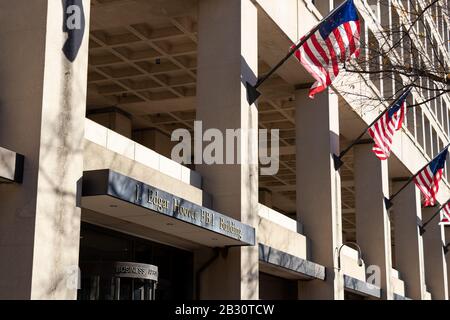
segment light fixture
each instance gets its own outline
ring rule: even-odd
[[[357,243],[353,242],[345,242],[339,247],[338,252],[338,270],[342,269],[341,268],[341,256],[340,258],[341,249],[346,245],[351,244],[355,246],[358,252],[358,266],[361,267],[363,266],[363,262],[362,258],[361,249],[359,245]]]

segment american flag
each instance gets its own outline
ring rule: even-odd
[[[414,179],[415,184],[421,191],[425,199],[424,206],[434,206],[436,202],[436,195],[439,189],[439,182],[442,177],[442,173],[445,165],[446,159],[448,152],[448,147],[447,147],[442,151],[424,168],[418,173]]]
[[[405,117],[406,103],[406,99],[411,89],[407,89],[395,103],[390,108],[386,110],[379,120],[374,123],[368,130],[369,134],[375,142],[374,146],[372,149],[376,156],[381,160],[386,160],[390,155],[394,133],[401,128]]]
[[[440,223],[445,225],[449,225],[450,223],[450,202],[447,202],[441,210],[440,212],[441,214],[441,219]]]
[[[299,47],[295,54],[297,58],[317,82],[313,85],[309,93],[309,97],[313,98],[315,94],[324,91],[333,81],[339,75],[339,64],[349,60],[353,57],[358,57],[360,50],[360,23],[356,8],[352,0],[347,0],[320,23],[318,27],[317,31],[309,33],[299,41],[304,41],[305,37],[308,37],[303,45]]]

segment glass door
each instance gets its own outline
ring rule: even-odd
[[[156,282],[146,279],[122,278],[116,277],[114,281],[115,285],[114,290],[114,300],[132,300],[137,301],[154,300],[155,296]]]
[[[118,277],[112,277],[90,276],[89,279],[84,279],[83,283],[84,287],[84,295],[80,297],[83,300],[131,300],[136,301],[155,300],[156,281],[145,279]]]
[[[78,298],[81,300],[132,300],[136,301],[149,300],[156,300],[155,291],[157,287],[158,279],[158,267],[146,264],[127,262],[91,262],[82,265],[82,286]]]

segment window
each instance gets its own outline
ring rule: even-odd
[[[435,101],[437,112],[437,118],[440,124],[444,127],[443,116],[443,112],[442,108],[441,97],[439,97],[434,99]],[[434,86],[435,89],[437,89],[437,86]]]
[[[416,138],[419,143],[423,149],[425,149],[424,138],[423,119],[423,114],[421,109],[419,108],[414,108],[416,117]]]
[[[432,154],[434,158],[437,154],[438,154],[440,149],[439,146],[439,142],[437,134],[435,130],[431,128],[432,136]]]
[[[447,157],[446,162],[446,176],[447,182],[449,182],[450,184],[450,174],[449,176],[448,171],[450,167],[450,161],[449,157]]]
[[[446,132],[449,137],[450,137],[450,111],[447,107],[445,108],[447,115],[447,122],[448,127]]]
[[[442,105],[443,123],[443,128],[445,132],[446,135],[449,135],[448,129],[449,131],[448,124],[449,124],[448,120],[448,113],[446,104],[442,100]]]
[[[431,128],[429,120],[425,117],[424,118],[424,124],[425,138],[424,136],[425,142],[425,152],[431,157],[433,156],[432,149],[432,145]]]
[[[407,108],[406,111],[406,122],[408,131],[415,137],[416,137],[416,125],[415,112],[415,108]],[[410,95],[407,100],[407,106],[412,105],[412,100],[411,95]]]
[[[378,42],[374,34],[370,31],[368,32],[369,36],[369,44],[368,42],[369,49],[368,56],[369,62],[368,60],[370,71],[380,71],[382,63],[382,56],[379,50]],[[374,72],[376,73],[370,73],[369,76],[370,79],[374,84],[381,93],[381,89],[380,84],[381,84],[380,79],[381,73]]]

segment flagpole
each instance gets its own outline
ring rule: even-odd
[[[402,92],[402,93],[391,105],[372,121],[362,133],[346,148],[341,152],[340,152],[339,156],[333,154],[334,165],[336,172],[343,164],[342,157],[355,145],[357,144],[366,133],[368,129],[374,125],[383,115],[387,112],[405,95],[407,91],[411,89],[411,86],[408,86],[406,90]]]
[[[426,231],[425,227],[433,220],[450,201],[450,199],[442,205],[427,221],[420,226],[419,225],[420,235],[423,235]]]
[[[408,186],[410,182],[414,180],[414,178],[434,160],[438,156],[436,156],[419,170],[413,176],[409,178],[405,184],[395,193],[389,198],[384,197],[385,206],[388,211],[392,206],[393,206],[392,201],[398,194]],[[438,155],[444,150],[448,148],[450,145],[449,143],[445,148],[442,149],[442,150]]]
[[[258,99],[261,94],[257,89],[269,78],[298,50],[309,38],[309,37],[319,29],[324,21],[337,10],[343,6],[349,0],[346,0],[337,7],[332,10],[328,15],[303,37],[300,41],[295,47],[291,48],[285,57],[265,75],[258,79],[255,85],[252,85],[248,82],[246,82],[247,94],[249,104],[251,105]]]

